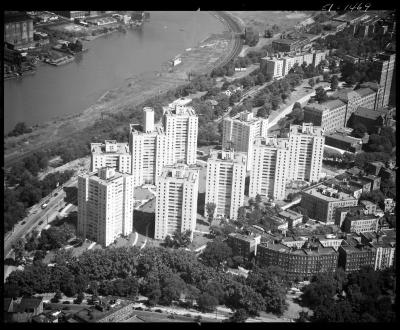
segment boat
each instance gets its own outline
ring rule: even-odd
[[[67,56],[61,57],[57,59],[45,59],[45,62],[52,65],[57,66],[61,65],[66,64],[73,61],[75,58],[74,56],[68,55]]]

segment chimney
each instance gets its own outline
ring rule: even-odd
[[[149,107],[144,107],[143,110],[145,115],[144,126],[144,130],[147,134],[147,132],[152,132],[154,129],[154,112],[153,108]]]

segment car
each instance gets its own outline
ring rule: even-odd
[[[43,221],[42,219],[39,223],[40,226],[43,222]]]
[[[23,221],[22,220],[21,225],[23,225],[27,222],[25,221]]]
[[[57,196],[58,195],[57,191],[54,195],[55,196]]]

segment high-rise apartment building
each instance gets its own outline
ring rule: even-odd
[[[198,118],[193,107],[188,106],[185,101],[191,99],[178,99],[167,107],[164,107],[164,115],[163,117],[164,129],[167,136],[173,144],[173,148],[170,157],[172,157],[172,163],[178,163],[195,164],[196,162],[198,128]]]
[[[176,164],[176,165],[164,167],[161,175],[158,180],[157,189],[155,220],[155,239],[165,239],[166,236],[171,235],[176,231],[182,232],[189,230],[193,233],[196,225],[199,173],[196,168],[192,168],[184,164]]]
[[[86,175],[78,177],[78,233],[84,237],[95,241],[103,246],[107,246],[113,242],[120,234],[127,235],[131,233],[133,229],[133,208],[134,200],[133,196],[134,192],[133,177],[128,174],[116,172],[114,168],[106,168],[101,168],[96,172],[92,172]]]
[[[211,150],[210,154],[211,156],[207,162],[206,187],[205,206],[208,203],[215,203],[216,207],[213,217],[223,217],[225,216],[231,219],[236,219],[237,217],[239,207],[244,204],[244,197],[246,170],[246,156],[240,153],[236,153],[232,150]],[[205,207],[205,216],[208,217],[207,211],[207,207]]]
[[[378,103],[378,107],[384,107],[388,106],[391,89],[396,58],[396,54],[387,52],[389,53],[379,54],[374,62],[374,71],[379,84],[383,89],[381,97]]]
[[[91,172],[97,171],[100,168],[106,167],[110,167],[122,173],[131,173],[131,156],[129,151],[129,147],[128,143],[118,143],[114,140],[105,140],[105,143],[91,143]]]
[[[254,140],[257,136],[267,137],[268,119],[254,117],[252,112],[246,112],[239,113],[239,114],[231,118],[225,118],[223,122],[223,134],[222,143],[223,147],[227,146],[229,142],[233,142],[233,148],[239,152],[247,152],[247,170],[251,169],[252,156],[252,152]]]
[[[311,182],[318,182],[320,175],[322,164],[323,153],[325,137],[323,135],[323,128],[314,126],[309,123],[304,123],[301,125],[291,125],[289,133],[289,163],[288,180],[305,180]]]
[[[173,143],[165,133],[162,126],[154,123],[154,110],[148,106],[143,109],[144,113],[144,125],[140,125],[130,124],[130,130],[129,143],[132,160],[132,174],[134,178],[135,187],[145,184],[149,184],[156,185],[157,178],[161,175],[162,169],[165,165],[172,165],[172,159]]]
[[[253,157],[250,180],[249,193],[249,197],[255,197],[257,194],[274,199],[283,200],[285,197],[285,187],[288,177],[290,159],[289,148],[289,139],[283,139],[261,138],[256,138],[253,148]]]
[[[283,59],[279,58],[272,58],[266,57],[261,59],[261,69],[272,76],[272,78],[278,78],[283,76]]]

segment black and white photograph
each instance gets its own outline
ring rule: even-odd
[[[269,9],[214,5],[182,10],[87,10],[47,10],[35,10],[34,3],[16,10],[4,10],[3,95],[4,161],[3,165],[4,273],[4,323],[15,323],[137,323],[189,323],[195,327],[218,323],[397,323],[396,302],[396,33],[397,13],[394,8],[378,9],[377,3],[359,2],[338,3],[326,0],[308,10],[299,6]],[[140,3],[125,3],[131,9]]]

